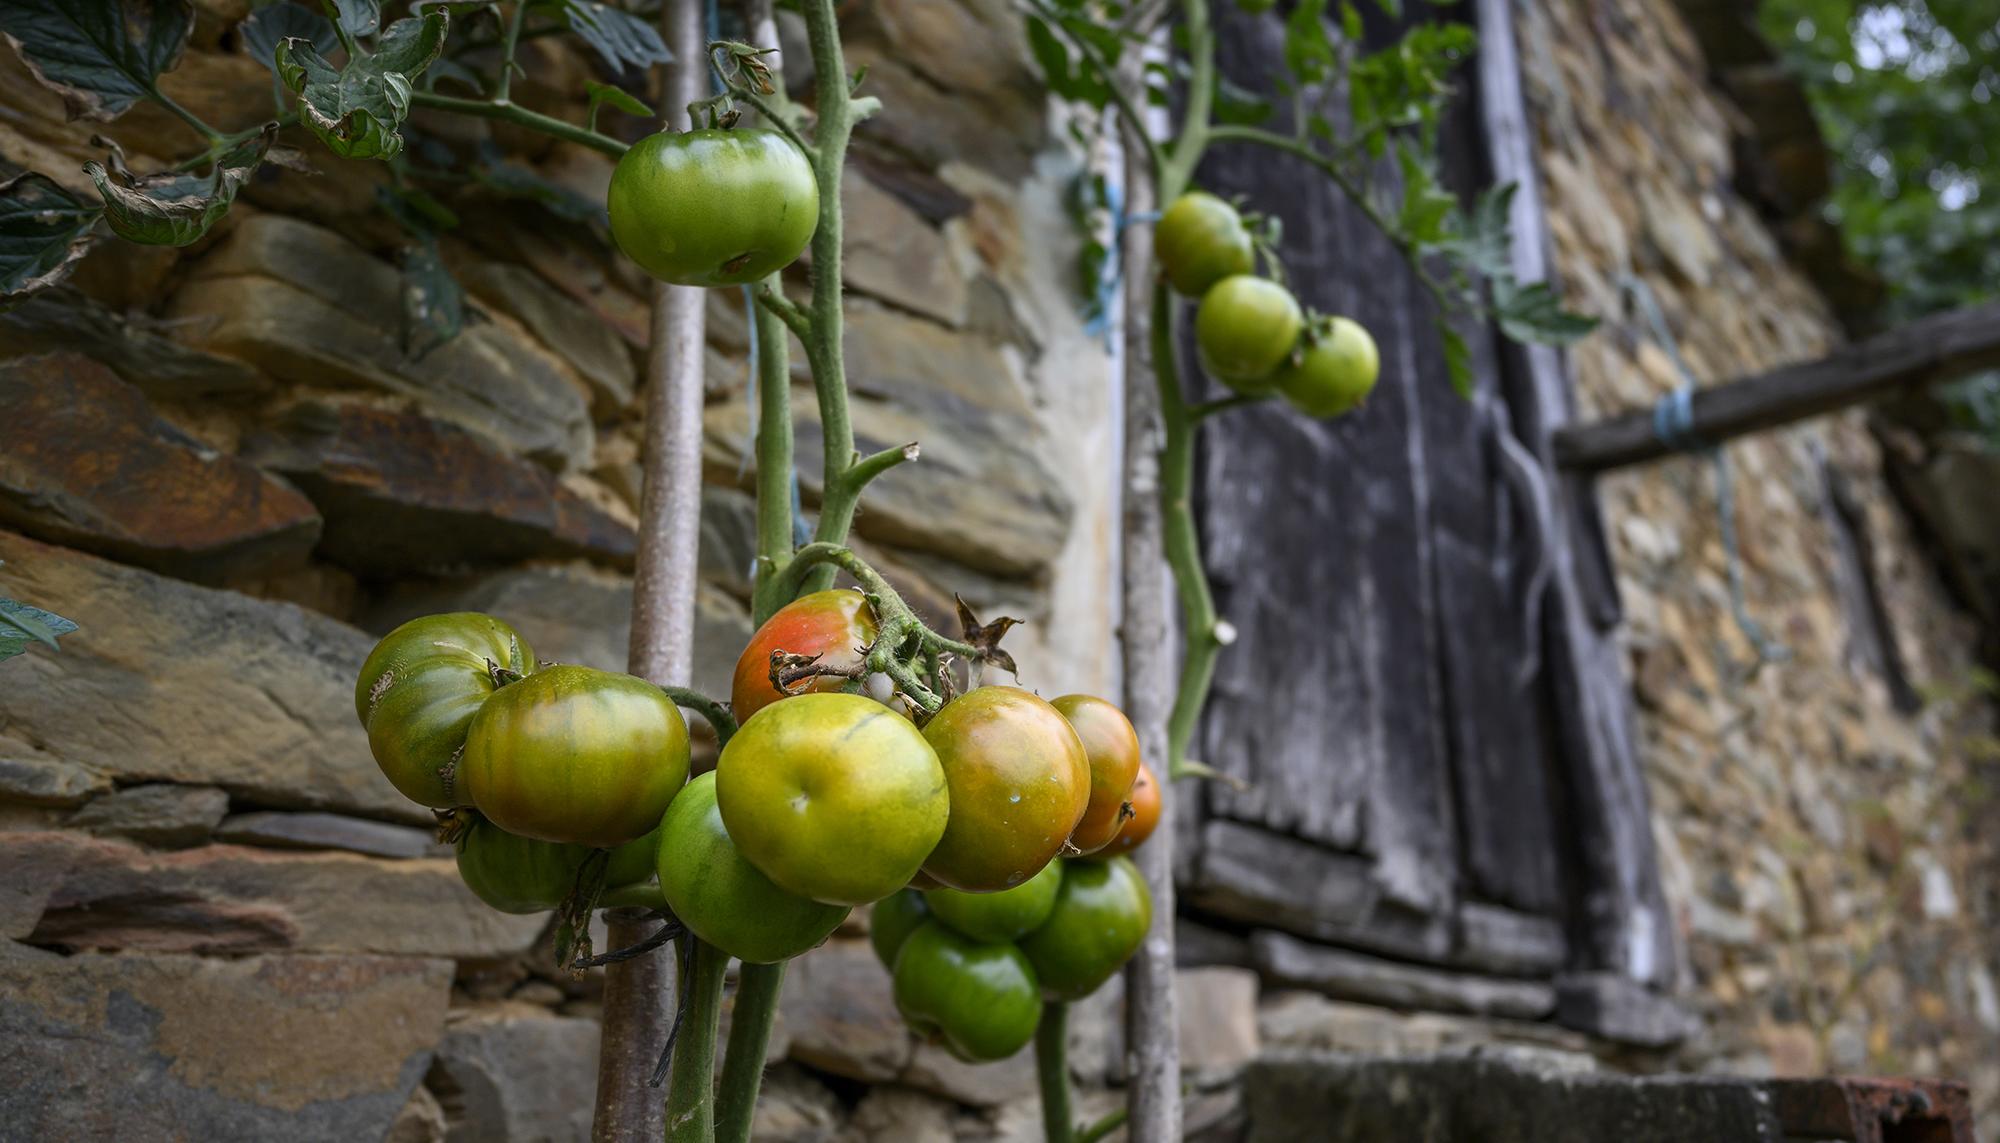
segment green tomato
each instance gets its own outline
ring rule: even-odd
[[[662,824],[662,841],[658,851],[659,885],[673,914],[696,936],[746,963],[775,963],[798,955],[822,943],[850,912],[846,906],[823,904],[781,889],[745,859],[731,840],[717,805],[715,774],[698,775],[675,797]]]
[[[995,942],[1016,940],[1039,927],[1047,920],[1054,907],[1063,876],[1063,862],[1051,861],[1030,879],[1013,888],[991,893],[970,893],[948,888],[934,890],[924,894],[924,902],[939,920],[962,934],[978,940]]]
[[[664,132],[642,139],[621,157],[612,175],[607,201],[611,231],[618,248],[655,278],[680,285],[716,287],[757,282],[796,260],[809,243],[818,223],[819,191],[811,165],[799,148],[777,131],[761,129],[722,130],[708,129],[682,133]]]
[[[808,693],[769,704],[745,722],[721,753],[716,768],[718,801],[729,835],[748,860],[782,888],[827,904],[858,905],[880,900],[908,884],[943,835],[952,807],[939,757],[913,723],[863,695]]]
[[[481,818],[462,833],[456,846],[456,861],[462,880],[483,902],[502,912],[521,914],[544,912],[557,908],[576,886],[580,871],[593,852],[591,847],[542,841],[509,833]],[[603,905],[643,904],[659,895],[651,885],[660,832],[656,830],[611,851],[605,867]]]
[[[1307,333],[1304,348],[1297,364],[1289,364],[1277,374],[1276,385],[1290,403],[1312,417],[1334,417],[1355,408],[1371,393],[1379,374],[1379,355],[1375,342],[1365,328],[1346,317],[1330,317],[1317,322]]]
[[[941,1038],[947,1049],[960,1059],[975,1063],[1010,1057],[1030,1041],[1039,1022],[1041,1005],[1034,973],[1019,949],[1011,943],[982,943],[963,936],[934,921],[918,927],[901,946],[893,976],[893,995],[902,1018],[921,1036]]]
[[[1293,295],[1282,286],[1261,278],[1239,275],[1223,279],[1204,294],[1196,315],[1196,338],[1204,368],[1218,380],[1239,393],[1256,394],[1271,391],[1275,375],[1293,351],[1303,327],[1303,315]]]
[[[1046,996],[1072,1002],[1089,995],[1121,968],[1142,943],[1151,923],[1151,899],[1146,883],[1129,857],[1119,857],[1106,861],[1069,862],[1054,908],[1045,924],[1021,940],[1020,946],[1034,969]]]
[[[490,668],[496,666],[524,675],[534,670],[534,654],[518,633],[500,620],[479,613],[463,612],[422,617],[399,626],[380,641],[365,660],[356,685],[356,711],[379,767],[399,792],[424,806],[444,810],[468,803],[455,778],[454,758],[465,742],[472,719],[495,688]]]
[[[1227,202],[1205,192],[1193,191],[1178,197],[1161,216],[1155,228],[1155,256],[1165,276],[1175,290],[1185,296],[1198,298],[1223,278],[1252,273],[1254,266],[1253,240],[1236,209]]]
[[[1022,689],[1002,686],[978,687],[946,704],[921,733],[935,750],[950,790],[950,817],[940,842],[926,860],[923,869],[943,885],[973,893],[993,892],[1023,884],[1056,857],[1088,807],[1091,777],[1089,761],[1074,729],[1052,704]]]
[[[536,839],[611,848],[641,836],[656,827],[687,776],[690,762],[689,736],[682,714],[658,687],[631,676],[566,665],[545,668],[495,692],[474,717],[457,770],[464,789],[480,812],[507,831]]]
[[[907,887],[876,903],[872,908],[869,920],[869,937],[872,948],[885,968],[893,971],[898,952],[909,935],[932,918],[923,893]]]

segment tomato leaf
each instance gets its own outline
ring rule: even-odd
[[[672,62],[673,56],[652,21],[597,0],[535,0],[536,10],[559,13],[574,32],[595,50],[614,71],[648,68],[656,64]]]
[[[1110,102],[1111,92],[1106,78],[1100,75],[1082,58],[1072,59],[1068,42],[1040,18],[1030,17],[1028,21],[1028,34],[1031,50],[1043,70],[1046,83],[1052,92],[1066,100],[1101,110]],[[1070,23],[1064,23],[1065,30],[1070,30]]]
[[[1594,330],[1598,319],[1565,311],[1553,289],[1545,282],[1518,285],[1509,275],[1492,279],[1494,313],[1504,333],[1518,341],[1560,345],[1571,344]]]
[[[93,229],[103,210],[75,196],[48,177],[26,171],[0,184],[0,307],[61,281],[88,249]]]
[[[276,56],[278,74],[288,89],[298,95],[302,119],[330,150],[343,157],[388,159],[401,152],[404,142],[399,129],[408,112],[413,80],[439,56],[448,29],[445,10],[432,8],[423,15],[397,21],[384,30],[373,53],[350,59],[344,69],[336,69],[324,59],[309,40],[293,37],[280,42]]]
[[[380,0],[334,0],[340,26],[349,36],[358,38],[374,35],[378,30],[380,19]]]
[[[435,240],[414,244],[406,249],[402,264],[403,340],[404,353],[412,360],[420,359],[458,335],[465,324],[464,290],[445,265]]]
[[[587,128],[595,130],[600,107],[608,105],[627,114],[642,117],[651,117],[654,113],[651,107],[620,87],[589,80],[586,84],[588,99]]]
[[[270,123],[259,133],[218,156],[208,174],[170,173],[138,177],[116,176],[97,161],[87,162],[83,168],[104,199],[106,220],[117,236],[138,244],[183,247],[196,241],[227,213],[240,187],[250,178],[275,139],[278,124]]]
[[[0,28],[35,78],[62,98],[69,117],[106,121],[116,118],[141,99],[155,95],[157,77],[177,64],[193,25],[193,10],[188,0],[7,0],[0,4]]]
[[[1398,221],[1399,231],[1420,246],[1434,245],[1447,236],[1447,224],[1457,209],[1457,199],[1438,182],[1432,159],[1417,148],[1405,143],[1397,147],[1398,166],[1403,178],[1403,192]]]
[[[1287,68],[1301,85],[1320,84],[1330,77],[1337,67],[1338,57],[1334,44],[1328,36],[1323,18],[1327,0],[1301,0],[1288,18],[1283,53]]]
[[[76,623],[53,613],[6,598],[0,598],[0,661],[23,653],[31,642],[38,642],[59,651],[58,638],[79,629]]]
[[[278,45],[285,39],[304,39],[322,57],[332,52],[339,42],[332,22],[318,12],[287,0],[282,0],[256,10],[237,26],[238,37],[244,51],[276,74]]]
[[[1438,326],[1442,338],[1448,378],[1452,388],[1459,397],[1469,399],[1473,392],[1473,374],[1470,348],[1462,335],[1450,324],[1448,315],[1439,315]]]

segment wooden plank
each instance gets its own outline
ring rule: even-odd
[[[1380,1005],[1535,1021],[1549,1015],[1556,1007],[1555,989],[1546,982],[1487,977],[1440,971],[1309,943],[1278,932],[1257,932],[1251,938],[1252,959],[1261,973],[1277,984],[1314,989],[1336,997]]]
[[[1578,928],[1587,935],[1586,960],[1633,980],[1670,986],[1676,977],[1678,957],[1671,919],[1664,902],[1652,839],[1649,799],[1636,747],[1630,695],[1620,651],[1612,636],[1592,622],[1579,573],[1589,562],[1578,546],[1577,520],[1589,514],[1571,495],[1553,496],[1548,550],[1554,573],[1544,614],[1553,722],[1570,795],[1567,810],[1573,857],[1581,872]],[[1548,236],[1508,0],[1478,0],[1480,102],[1494,178],[1519,184],[1511,209],[1514,269],[1521,281],[1545,281],[1551,273]],[[1504,350],[1509,377],[1508,396],[1517,434],[1551,475],[1555,470],[1551,437],[1574,418],[1566,360],[1553,347],[1508,345]]]
[[[1690,399],[1695,436],[1711,445],[1843,409],[1891,392],[1958,377],[2000,365],[2000,301],[1924,317],[1819,359],[1696,390]],[[1563,467],[1586,471],[1602,471],[1671,456],[1681,451],[1660,441],[1652,408],[1621,413],[1592,423],[1565,426],[1555,433],[1555,457]]]

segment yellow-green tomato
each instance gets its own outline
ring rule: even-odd
[[[901,1016],[921,1037],[937,1036],[956,1057],[974,1063],[1003,1059],[1022,1049],[1033,1036],[1040,1019],[1040,1002],[1035,975],[1019,949],[1010,942],[978,942],[934,921],[918,927],[901,946],[893,976],[893,993]]]
[[[811,239],[818,222],[819,192],[811,163],[783,134],[766,129],[665,131],[638,141],[620,159],[611,178],[607,201],[611,232],[620,250],[656,278],[681,285],[715,287],[756,282],[795,261]]]
[[[477,820],[460,835],[456,848],[456,862],[463,881],[483,902],[504,913],[529,914],[553,910],[577,887],[580,872],[594,851],[588,846],[547,842],[510,834],[489,821]],[[646,891],[653,876],[659,835],[658,830],[610,851],[603,873],[606,904],[640,904],[650,899]]]
[[[932,918],[923,894],[916,890],[905,888],[875,903],[869,915],[869,937],[872,948],[884,967],[893,971],[898,953],[904,942],[914,930]]]
[[[1170,285],[1182,295],[1199,298],[1218,281],[1230,276],[1251,273],[1254,267],[1254,245],[1238,211],[1226,201],[1205,192],[1192,191],[1177,198],[1162,214],[1155,228],[1155,256]]]
[[[610,848],[651,832],[686,779],[690,762],[689,736],[682,714],[658,687],[631,676],[566,665],[545,668],[497,691],[474,717],[457,771],[465,791],[480,812],[507,831],[532,838]]]
[[[365,659],[356,686],[355,707],[377,764],[400,793],[424,806],[444,810],[468,802],[455,779],[454,758],[464,743],[473,717],[496,688],[491,669],[496,666],[523,675],[534,670],[534,654],[518,633],[496,617],[466,612],[423,617],[403,624],[382,639]]]
[[[1379,356],[1376,344],[1365,328],[1346,317],[1332,317],[1316,323],[1308,333],[1299,360],[1282,368],[1275,383],[1289,402],[1310,416],[1323,418],[1340,415],[1358,406],[1372,390],[1379,376]]]
[[[1054,907],[1046,923],[1019,942],[1034,970],[1045,994],[1054,999],[1076,1001],[1092,993],[1124,965],[1142,943],[1151,923],[1151,899],[1146,883],[1130,858],[1119,857],[1106,861],[1069,862]]]
[[[803,953],[824,941],[849,913],[846,906],[823,904],[781,889],[745,859],[732,842],[717,805],[714,773],[697,776],[676,796],[662,824],[662,841],[657,854],[660,886],[672,913],[696,936],[746,963],[775,963]]]
[[[828,904],[857,905],[879,900],[907,885],[942,837],[952,807],[937,754],[910,721],[872,699],[844,693],[808,693],[770,704],[746,721],[721,752],[716,769],[718,801],[729,835],[750,862],[784,889]]]
[[[1013,941],[1041,926],[1053,910],[1063,875],[1064,862],[1052,860],[1037,874],[1014,888],[990,893],[970,893],[947,888],[924,893],[925,903],[939,920],[962,934],[983,941]]]
[[[1241,394],[1267,393],[1273,387],[1275,375],[1294,350],[1303,327],[1303,313],[1290,291],[1270,280],[1238,274],[1220,281],[1203,296],[1196,315],[1196,338],[1203,366],[1214,378]]]

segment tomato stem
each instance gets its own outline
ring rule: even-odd
[[[659,689],[679,707],[694,710],[708,723],[717,736],[718,746],[725,745],[738,728],[733,714],[725,703],[711,698],[693,689],[663,684]]]
[[[786,966],[781,962],[774,964],[743,964],[740,969],[717,1104],[716,1143],[749,1143],[758,1090]]]
[[[420,89],[412,92],[410,97],[412,105],[476,117],[499,120],[594,149],[615,158],[622,156],[629,147],[621,141],[587,128],[529,110],[516,104],[450,96]]]
[[[1074,1143],[1075,1135],[1072,1118],[1070,1084],[1066,1058],[1068,1005],[1061,1001],[1046,1001],[1033,1039],[1045,1139],[1050,1143]]]
[[[710,1143],[714,1135],[715,1117],[714,1080],[716,1045],[722,989],[729,957],[720,950],[688,934],[678,946],[684,965],[682,976],[688,987],[683,997],[685,1023],[679,1029],[673,1045],[666,1098],[667,1118],[665,1136],[667,1143]]]

